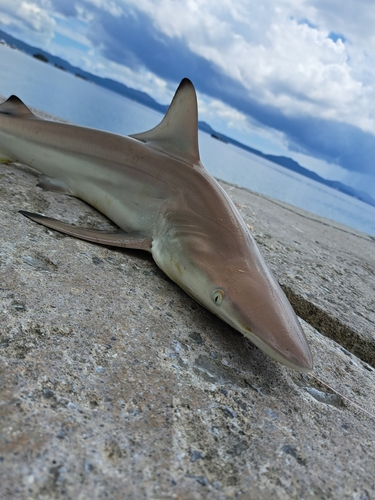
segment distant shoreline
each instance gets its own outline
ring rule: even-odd
[[[146,93],[130,88],[123,84],[107,78],[102,78],[87,72],[58,57],[56,57],[41,49],[29,45],[0,30],[0,42],[34,57],[46,63],[54,66],[58,69],[67,72],[87,81],[93,82],[107,89],[117,93],[125,97],[164,114],[168,108],[168,105],[163,105],[159,103]],[[314,172],[300,165],[299,163],[288,157],[268,154],[244,144],[234,139],[214,130],[210,125],[203,121],[199,121],[198,126],[200,130],[207,133],[216,139],[224,143],[233,145],[246,151],[299,174],[359,200],[367,204],[375,207],[375,199],[365,192],[353,188],[338,181],[325,179]]]

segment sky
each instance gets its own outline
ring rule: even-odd
[[[30,44],[41,48],[91,73],[119,81],[133,88],[146,92],[160,103],[169,103],[180,80],[185,76],[192,80],[198,92],[199,118],[209,123],[213,128],[263,152],[288,156],[326,178],[338,180],[375,196],[375,4],[372,0],[156,0],[0,0],[0,29]]]

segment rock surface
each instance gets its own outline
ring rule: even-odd
[[[38,189],[36,172],[19,165],[0,166],[0,299],[0,498],[5,499],[183,499],[375,499],[375,387],[374,293],[375,243],[371,237],[274,200],[223,183],[249,225],[265,257],[301,317],[315,357],[315,374],[345,397],[334,393],[312,376],[298,374],[269,359],[242,336],[195,303],[157,268],[151,257],[141,252],[109,249],[71,238],[38,226],[17,213],[19,209],[44,213],[79,225],[106,228],[109,222],[80,200]]]

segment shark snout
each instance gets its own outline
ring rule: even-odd
[[[288,366],[295,369],[300,372],[307,373],[313,371],[313,358],[309,347],[306,342],[306,345],[303,349],[300,349],[296,352],[292,351],[288,351],[285,356],[285,358],[288,362]]]
[[[283,364],[300,372],[309,372],[313,370],[313,359],[310,348],[303,330],[295,313],[281,289],[279,289],[277,296],[271,293],[271,299],[268,297],[253,307],[249,304],[242,312],[237,311],[237,328],[258,347],[272,358]]]

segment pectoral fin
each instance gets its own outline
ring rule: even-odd
[[[81,228],[38,214],[24,211],[20,211],[21,214],[38,223],[47,227],[80,239],[99,244],[125,248],[139,249],[151,252],[151,240],[136,232],[127,233],[120,230],[111,233],[95,229]]]

